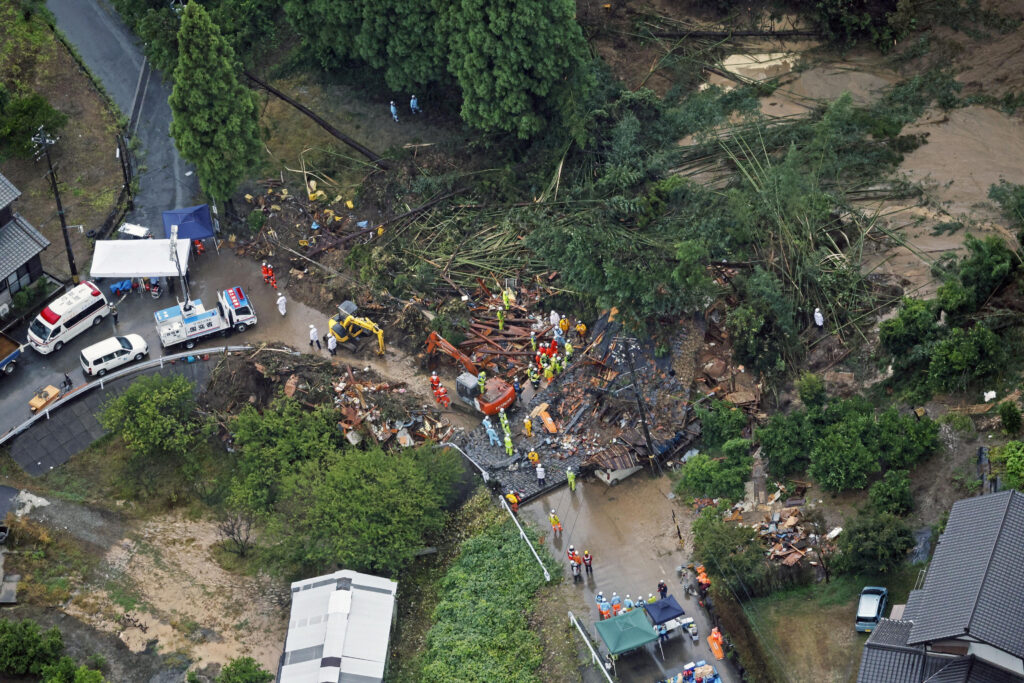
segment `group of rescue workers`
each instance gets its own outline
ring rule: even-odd
[[[606,598],[603,592],[598,592],[595,598],[600,620],[604,620],[635,609],[642,609],[646,604],[650,604],[667,597],[668,589],[667,584],[663,578],[658,584],[657,589],[660,598],[655,598],[654,594],[650,592],[646,600],[640,592],[635,602],[628,593],[624,599],[614,592],[610,599]]]

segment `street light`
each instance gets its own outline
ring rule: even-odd
[[[640,378],[636,371],[634,355],[634,351],[639,350],[639,344],[635,338],[627,337],[615,337],[616,345],[612,355],[620,362],[625,361],[629,367],[632,379],[632,387],[638,410],[646,445],[649,452],[649,457],[656,465],[660,475],[662,472],[649,430],[645,406],[641,397]]]
[[[49,148],[57,142],[60,138],[52,138],[45,132],[44,127],[40,126],[36,134],[31,139],[35,146],[34,152],[36,161],[46,157],[51,186],[55,199],[65,245],[72,282],[77,285],[80,281],[69,236],[64,212],[61,201],[56,177],[49,153]]]

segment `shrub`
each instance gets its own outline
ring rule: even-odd
[[[715,574],[719,580],[724,581],[738,595],[750,597],[766,593],[770,588],[770,569],[764,559],[764,554],[754,529],[724,521],[718,507],[707,507],[693,523],[694,538],[693,553],[695,558],[706,565],[709,571]]]
[[[941,333],[937,313],[930,302],[914,299],[903,299],[896,317],[883,321],[879,327],[880,342],[884,350],[892,356],[895,366],[905,368],[927,363],[928,357],[927,349],[922,348],[939,337]]]
[[[910,488],[909,472],[905,470],[890,470],[884,475],[883,479],[875,483],[870,487],[869,496],[869,501],[871,509],[877,512],[886,512],[901,516],[911,511],[913,506],[913,500]]]
[[[1022,426],[1022,417],[1021,410],[1014,401],[1002,401],[998,407],[998,413],[1003,427],[1007,434],[1014,435],[1020,433]]]
[[[755,432],[755,440],[762,446],[762,455],[767,461],[769,470],[773,476],[781,479],[805,471],[810,462],[809,456],[814,440],[814,427],[808,424],[807,411],[799,410],[787,415],[779,414],[772,416],[765,425],[757,428]]]
[[[688,460],[675,487],[677,493],[698,497],[723,498],[731,501],[742,499],[745,493],[745,483],[750,477],[752,460],[749,456],[750,441],[743,439],[732,439],[723,446],[725,457],[718,459],[713,459],[702,453]]]
[[[67,123],[67,116],[52,107],[46,99],[39,94],[33,93],[23,96],[9,96],[0,83],[0,160],[10,157],[29,158],[33,152],[32,136],[36,133],[39,126],[43,126],[52,136]]]
[[[810,457],[811,463],[808,473],[826,490],[834,493],[849,489],[863,489],[866,485],[870,474],[880,469],[879,455],[871,450],[865,445],[861,425],[854,421],[845,421],[828,427],[812,448]]]
[[[221,671],[217,678],[215,683],[269,683],[276,677],[265,669],[251,657],[242,657],[231,660]]]
[[[804,405],[808,407],[819,407],[824,404],[826,397],[826,392],[824,382],[821,378],[811,372],[806,372],[801,375],[796,384],[799,396]]]
[[[947,336],[936,343],[932,353],[928,368],[928,384],[936,391],[965,391],[970,384],[996,375],[1004,364],[1005,356],[1005,347],[1000,341],[997,335],[985,326],[978,324],[968,330],[961,328],[953,328]]]
[[[861,511],[855,518],[846,520],[844,531],[837,539],[840,553],[837,559],[836,568],[845,573],[857,574],[880,575],[889,574],[904,561],[907,553],[914,545],[913,534],[907,525],[898,517],[889,512]]]
[[[255,209],[249,213],[246,219],[246,223],[252,233],[258,233],[263,227],[266,221],[266,216],[262,210]]]
[[[731,404],[721,400],[712,400],[709,407],[698,406],[696,411],[701,423],[702,440],[705,450],[716,451],[729,440],[741,437],[747,422],[747,418],[743,412]]]
[[[16,676],[32,675],[41,676],[45,668],[58,663],[63,649],[63,641],[60,631],[55,627],[44,632],[36,622],[30,620],[14,621],[0,618],[0,672]]]
[[[1009,183],[1001,179],[998,184],[991,185],[988,194],[989,198],[996,202],[1000,207],[1002,213],[1011,223],[1012,227],[1018,230],[1024,228],[1024,185]]]
[[[1024,441],[1010,441],[1002,446],[994,449],[990,453],[990,460],[993,466],[993,474],[1001,475],[1006,486],[1013,489],[1024,490]]]

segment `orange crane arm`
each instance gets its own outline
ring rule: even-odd
[[[466,371],[474,375],[479,375],[478,370],[475,364],[465,354],[460,351],[453,345],[442,337],[435,330],[428,336],[427,343],[427,351],[429,355],[439,351],[449,356],[459,363],[462,364]]]

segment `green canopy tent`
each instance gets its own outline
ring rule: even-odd
[[[617,655],[640,647],[657,639],[658,635],[652,626],[643,610],[636,609],[605,620],[596,622],[595,627],[612,655]]]

